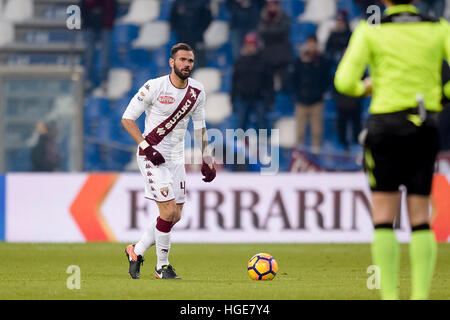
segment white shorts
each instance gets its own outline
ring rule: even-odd
[[[138,155],[137,158],[138,165],[145,182],[145,197],[158,202],[164,202],[174,200],[177,204],[181,204],[185,202],[186,191],[185,187],[186,177],[185,167],[184,163],[179,164],[175,163],[164,163],[158,166],[154,165],[143,156]]]

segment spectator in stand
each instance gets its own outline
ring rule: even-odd
[[[38,140],[36,144],[32,149],[31,153],[32,171],[43,172],[47,172],[58,171],[60,168],[60,156],[58,152],[57,141],[56,143],[57,135],[57,126],[55,122],[51,122],[47,124],[39,123],[36,126],[36,130],[39,134]]]
[[[235,63],[233,72],[231,98],[233,103],[233,107],[238,117],[238,127],[244,130],[248,129],[248,121],[251,113],[255,113],[257,120],[257,129],[269,129],[266,117],[266,113],[273,102],[274,96],[272,79],[264,61],[263,60],[259,48],[257,34],[251,33],[245,36],[240,56]]]
[[[274,79],[274,86],[277,91],[289,91],[289,85],[290,67],[292,64],[292,48],[290,40],[290,29],[291,31],[290,19],[282,9],[279,0],[266,0],[266,4],[262,10],[260,20],[258,26],[258,31],[263,41],[263,60],[270,69]]]
[[[335,20],[335,25],[333,30],[332,30],[326,43],[325,52],[325,58],[336,68],[341,59],[350,39],[352,33],[349,22],[347,12],[343,10],[339,10],[337,14]]]
[[[349,150],[351,144],[356,145],[358,144],[358,136],[362,129],[361,121],[362,105],[362,99],[343,95],[337,92],[335,88],[333,90],[333,98],[337,108],[337,127],[338,137],[339,143],[343,146],[345,150]],[[351,129],[350,142],[348,139],[348,134],[347,134],[351,125]]]
[[[416,5],[422,14],[436,18],[440,18],[444,16],[444,15],[446,4],[445,0],[421,0],[416,3]]]
[[[264,0],[226,0],[226,2],[230,16],[230,21],[229,25],[230,29],[230,42],[232,47],[233,59],[235,62],[240,55],[243,40],[246,34],[256,31],[260,15],[261,9],[264,4]]]
[[[339,142],[347,151],[349,148],[351,143],[356,144],[358,141],[358,136],[361,129],[361,122],[362,100],[359,98],[355,98],[343,95],[339,93],[333,88],[333,98],[337,108],[337,127]],[[332,69],[335,70],[345,51],[352,33],[350,27],[347,12],[342,10],[337,13],[335,24],[335,29],[331,32],[326,44],[325,56],[332,65]],[[352,130],[351,141],[348,141],[347,136],[347,131],[350,124]]]
[[[80,7],[82,17],[83,29],[85,31],[86,43],[86,49],[84,59],[86,72],[85,91],[91,91],[97,83],[105,90],[108,73],[110,66],[110,53],[111,33],[116,15],[117,9],[117,0],[81,0]],[[101,67],[100,74],[98,79],[95,71],[94,64],[95,51],[97,42],[100,42],[101,46],[100,55],[101,53]]]
[[[297,128],[297,142],[301,144],[305,144],[306,125],[310,122],[312,142],[312,153],[319,153],[322,141],[323,121],[324,96],[332,81],[329,64],[319,51],[318,41],[315,35],[310,35],[300,49],[299,58],[296,59],[294,72],[292,82],[295,87]]]
[[[195,49],[196,56],[196,66],[201,67],[205,65],[205,56],[204,33],[212,21],[212,14],[209,0],[175,0],[175,2],[172,6],[169,19],[171,30],[175,32],[177,41],[188,44]]]

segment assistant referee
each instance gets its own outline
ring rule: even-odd
[[[435,160],[438,150],[437,114],[442,110],[441,100],[443,91],[446,96],[450,98],[450,82],[442,88],[441,75],[443,61],[450,56],[450,35],[449,24],[444,20],[438,20],[421,15],[412,4],[413,0],[385,0],[386,10],[379,24],[360,23],[354,31],[347,50],[337,70],[335,78],[335,87],[340,93],[352,96],[372,96],[367,125],[367,134],[364,145],[364,166],[372,193],[372,216],[375,230],[371,249],[374,264],[381,268],[381,299],[399,299],[398,279],[400,258],[400,247],[393,229],[394,219],[399,212],[401,197],[399,188],[402,184],[407,190],[407,203],[409,219],[412,231],[410,243],[410,254],[412,299],[428,299],[437,252],[437,247],[433,232],[430,229],[430,196]],[[367,66],[369,66],[370,78],[362,79]]]

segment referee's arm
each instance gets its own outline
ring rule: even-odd
[[[447,30],[447,33],[445,47],[445,56],[447,60],[447,61],[450,65],[450,26],[449,26],[447,21],[443,21]],[[443,91],[445,96],[449,99],[450,99],[450,81],[449,81],[444,85],[444,89]]]
[[[342,94],[355,97],[359,97],[364,95],[366,90],[365,84],[362,80],[367,65],[369,61],[369,49],[366,40],[365,33],[367,29],[367,23],[362,21],[354,31],[350,40],[349,45],[336,71],[334,82],[336,90]],[[449,86],[449,94],[450,92],[450,84]]]

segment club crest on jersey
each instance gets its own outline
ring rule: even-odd
[[[169,192],[169,191],[168,187],[162,187],[164,188],[160,188],[160,192],[163,197],[167,197]]]
[[[194,101],[197,100],[197,95],[194,89],[191,88],[190,91],[191,99],[192,97]]]
[[[158,99],[159,102],[163,104],[173,104],[175,102],[175,98],[174,98],[170,96],[160,96]]]

